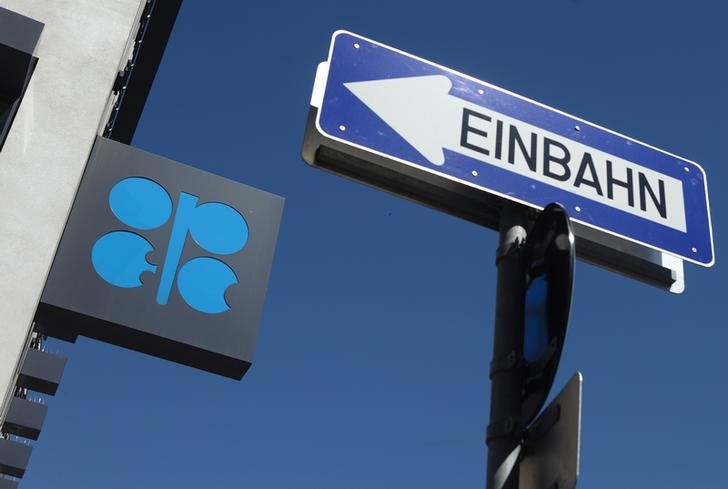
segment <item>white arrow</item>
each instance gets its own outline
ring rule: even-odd
[[[475,160],[472,173],[477,178],[478,162],[495,166],[524,176],[536,182],[544,183],[684,232],[686,228],[682,185],[681,181],[637,164],[603,152],[574,140],[551,132],[452,95],[453,82],[442,74],[344,83],[345,87],[434,165],[441,166],[445,163],[444,148]]]
[[[445,160],[442,149],[444,145],[451,149],[447,142],[457,141],[459,137],[459,126],[458,121],[461,117],[463,101],[448,95],[453,83],[446,76],[435,75],[345,83],[344,86],[372,110],[433,164],[442,165]]]

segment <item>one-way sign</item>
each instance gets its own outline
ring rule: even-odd
[[[493,226],[487,216],[474,217],[473,202],[497,207],[503,198],[541,209],[553,201],[563,204],[577,223],[576,236],[603,243],[618,243],[620,248],[654,249],[709,267],[714,261],[705,172],[699,165],[468,76],[354,34],[339,30],[333,36],[328,62],[320,64],[312,101],[315,128],[309,128],[303,152],[306,161],[424,202],[463,217]]]

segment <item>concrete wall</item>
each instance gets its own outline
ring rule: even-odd
[[[44,23],[45,27],[36,52],[39,61],[4,147],[0,153],[0,402],[0,424],[4,417],[19,361],[29,337],[33,317],[77,188],[95,137],[107,114],[111,89],[119,67],[125,63],[131,53],[129,41],[134,36],[145,0],[0,0],[1,6]]]

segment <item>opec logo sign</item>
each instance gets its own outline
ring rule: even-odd
[[[156,297],[157,304],[166,305],[176,276],[177,289],[187,305],[198,311],[209,314],[222,313],[230,309],[224,298],[225,292],[229,286],[238,283],[237,273],[217,257],[205,256],[196,257],[180,265],[180,257],[188,234],[206,252],[219,255],[226,255],[238,252],[244,247],[248,239],[248,227],[244,218],[238,211],[226,204],[214,202],[198,205],[198,197],[182,191],[178,197],[176,214],[172,217],[173,203],[171,197],[161,185],[147,178],[129,177],[118,182],[112,189],[109,196],[109,205],[114,215],[124,224],[132,228],[135,232],[117,230],[104,235],[94,243],[91,255],[94,269],[107,283],[124,288],[142,287],[141,274],[146,271],[157,273],[160,267],[148,262],[145,256],[156,247],[136,231],[160,228],[174,217]]]
[[[104,138],[98,138],[79,189],[36,315],[40,330],[50,335],[73,339],[78,335],[90,337],[239,379],[251,364],[283,205],[283,198]]]

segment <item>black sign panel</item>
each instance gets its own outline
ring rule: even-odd
[[[519,469],[519,489],[575,489],[579,474],[580,440],[582,396],[582,385],[583,381],[581,373],[577,372],[557,396],[539,416],[529,430],[525,433]]]
[[[283,198],[104,138],[97,138],[36,314],[39,330],[50,335],[73,340],[79,334],[230,377],[240,379],[251,364],[283,206]]]
[[[523,392],[522,416],[524,423],[529,424],[538,413],[548,397],[559,363],[567,331],[572,296],[575,254],[574,235],[570,219],[565,209],[560,204],[550,204],[540,214],[529,234],[526,243],[528,259],[528,278],[529,282],[526,297],[524,344],[524,358],[526,362],[526,377]]]

